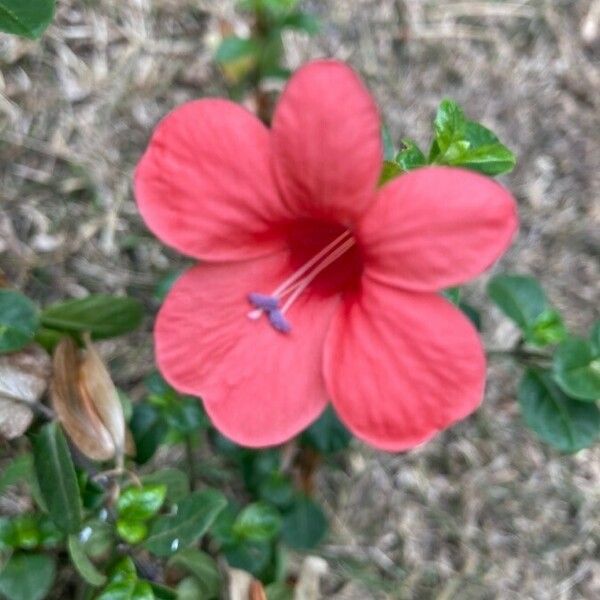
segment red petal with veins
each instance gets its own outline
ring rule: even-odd
[[[465,316],[450,303],[436,294],[403,292],[365,278],[361,292],[348,298],[333,319],[325,345],[324,374],[333,403],[341,419],[357,437],[378,448],[391,451],[401,451],[417,446],[475,410],[483,398],[485,375],[485,358],[478,334]]]

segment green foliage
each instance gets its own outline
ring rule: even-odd
[[[242,510],[234,522],[232,530],[235,536],[240,539],[256,541],[265,541],[272,540],[280,531],[282,524],[282,520],[278,510],[264,502],[257,502],[248,505]]]
[[[24,513],[10,518],[6,517],[0,518],[0,552],[4,549],[19,550],[54,549],[63,541],[64,535],[47,516],[39,513]]]
[[[74,466],[64,434],[56,422],[51,422],[41,428],[40,432],[32,437],[34,465],[38,483],[45,504],[54,523],[65,533],[77,533],[81,527],[82,519],[82,504]]]
[[[218,515],[226,507],[226,501],[223,495],[216,490],[209,489],[199,492],[195,492],[177,504],[177,513],[158,517],[151,525],[148,537],[144,544],[146,548],[156,556],[170,556],[178,551],[191,545],[205,533]]]
[[[418,146],[416,142],[410,139],[403,139],[402,142],[404,148],[396,155],[395,160],[402,171],[407,171],[427,165],[427,159],[422,151]]]
[[[32,554],[19,552],[12,555],[0,573],[0,593],[8,600],[42,600],[50,590],[55,577],[55,565],[53,557],[47,554]]]
[[[554,357],[554,372],[555,380],[565,393],[576,399],[595,402],[600,399],[600,350],[596,346],[596,340],[588,340],[576,337],[568,337],[557,348]]]
[[[518,399],[525,422],[541,439],[560,451],[571,453],[587,447],[597,441],[600,436],[600,410],[593,404],[572,399],[562,392],[553,380],[550,372],[537,369],[528,369],[521,382],[518,391]]]
[[[160,484],[166,486],[166,499],[171,503],[178,503],[189,495],[190,489],[189,481],[187,475],[179,469],[173,468],[164,468],[143,476],[142,481],[143,485]]]
[[[135,565],[130,557],[125,557],[118,562],[113,568],[110,574],[109,581],[107,585],[96,598],[96,600],[154,600],[155,596],[150,583],[139,579],[136,570]]]
[[[45,328],[71,334],[90,333],[93,339],[106,339],[127,333],[137,328],[141,323],[143,316],[143,309],[141,303],[134,298],[103,295],[92,295],[82,299],[76,299],[58,303],[44,309],[41,315],[41,322]]]
[[[556,343],[564,339],[566,332],[561,316],[548,302],[540,285],[533,277],[509,274],[501,274],[494,277],[489,281],[487,289],[488,295],[501,310],[518,325],[522,332],[526,341],[537,346],[544,346]]]
[[[118,498],[116,507],[117,513],[117,530],[121,538],[130,544],[137,544],[144,540],[148,532],[147,521],[158,514],[166,499],[167,485],[159,484],[145,484],[141,486],[131,486],[125,489]]]
[[[68,538],[68,550],[72,563],[81,577],[90,585],[96,587],[104,585],[107,579],[105,575],[100,572],[93,563],[88,556],[84,545],[76,535],[70,535]]]
[[[338,418],[332,406],[330,404],[317,420],[307,429],[303,433],[301,439],[303,443],[315,449],[324,454],[333,454],[347,448],[352,440],[352,436]]]
[[[170,558],[168,562],[168,567],[175,567],[192,575],[195,581],[194,590],[196,594],[195,600],[208,600],[219,597],[219,592],[221,588],[221,576],[217,565],[214,559],[206,553],[193,548],[187,548],[177,553]]]
[[[39,38],[51,22],[54,15],[55,7],[55,0],[0,0],[0,31],[14,34],[31,39]]]
[[[16,291],[5,289],[0,289],[0,354],[19,350],[32,341],[39,327],[39,317],[37,308],[26,296]]]
[[[311,498],[304,496],[299,496],[296,500],[293,506],[284,516],[282,530],[282,540],[291,548],[302,550],[310,550],[317,546],[326,535],[328,525],[326,517],[321,508]]]

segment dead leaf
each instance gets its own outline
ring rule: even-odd
[[[37,345],[31,345],[21,351],[0,356],[0,435],[8,439],[12,439],[23,434],[33,420],[33,412],[26,403],[37,404],[46,389],[51,375],[51,367],[49,355]]]
[[[87,391],[81,394],[80,371],[82,361],[79,350],[71,337],[64,337],[55,348],[53,360],[54,371],[51,389],[51,397],[53,406],[63,427],[77,448],[86,456],[93,460],[102,461],[109,460],[115,456],[115,446],[112,436],[101,420]]]
[[[255,580],[250,584],[249,593],[249,600],[267,600],[266,593],[263,586],[261,582]]]

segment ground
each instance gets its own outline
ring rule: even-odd
[[[149,310],[157,307],[152,294],[158,279],[183,265],[144,229],[131,194],[131,172],[157,120],[178,103],[201,96],[225,94],[224,81],[211,59],[222,22],[233,17],[232,0],[62,0],[56,22],[40,44],[0,35],[0,266],[8,279],[42,303],[92,292],[127,292],[146,298]],[[425,144],[436,105],[445,96],[458,100],[470,116],[491,127],[518,154],[518,168],[503,180],[518,197],[522,223],[519,238],[499,267],[536,275],[575,332],[583,332],[599,316],[600,302],[600,38],[592,1],[524,0],[514,2],[419,0],[315,0],[304,5],[319,15],[324,26],[317,37],[289,36],[287,58],[293,68],[312,56],[343,58],[359,70],[376,97],[395,140],[409,135]],[[490,364],[486,401],[476,415],[416,451],[390,456],[355,445],[348,466],[322,478],[319,489],[333,517],[333,530],[322,552],[331,565],[324,597],[335,599],[588,599],[600,597],[600,447],[565,458],[542,444],[522,425],[515,399],[516,367],[507,361]],[[141,334],[102,346],[119,384],[137,395],[142,377],[153,366],[150,318]],[[484,309],[487,345],[504,348],[515,338],[513,328],[485,303],[485,276],[468,288],[468,299]]]

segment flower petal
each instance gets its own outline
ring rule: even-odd
[[[358,77],[348,66],[336,61],[323,60],[310,63],[296,72],[285,89],[276,110],[272,127],[275,168],[278,184],[285,200],[292,209],[302,216],[330,219],[345,223],[361,214],[373,199],[381,168],[383,154],[380,133],[380,121],[377,109],[369,93]]]
[[[326,383],[336,410],[343,421],[356,436],[378,448],[391,451],[400,451],[415,447],[474,411],[482,400],[485,380],[485,358],[478,335],[468,320],[450,303],[436,294],[404,292],[378,283],[365,276],[361,292],[354,297],[347,299],[332,321],[325,347],[324,372]]]
[[[166,379],[178,390],[202,397],[207,411],[215,425],[224,435],[243,445],[257,447],[279,444],[295,435],[316,419],[328,402],[322,374],[322,357],[325,334],[338,300],[308,291],[301,296],[286,315],[293,328],[288,335],[276,331],[264,314],[257,320],[248,319],[247,313],[254,308],[246,299],[249,292],[269,292],[290,273],[289,257],[283,252],[272,256],[245,262],[222,264],[204,264],[191,268],[176,282],[161,309],[155,327],[155,341],[158,365]]]
[[[370,276],[383,283],[417,291],[429,291],[438,290],[467,281],[482,272],[497,260],[510,244],[518,225],[515,201],[508,191],[489,178],[466,170],[441,167],[430,167],[415,170],[400,177],[382,188],[375,203],[359,223],[357,234],[364,249],[365,268]]]
[[[271,223],[283,219],[285,212],[272,177],[270,138],[269,130],[248,111],[231,102],[218,99],[206,99],[187,103],[173,111],[157,126],[149,145],[137,168],[135,176],[135,192],[140,212],[149,228],[165,243],[190,256],[210,260],[227,260],[246,259],[264,255],[283,245]]]

